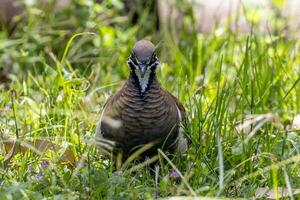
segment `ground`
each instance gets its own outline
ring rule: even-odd
[[[240,34],[226,26],[216,26],[211,34],[201,34],[192,27],[194,18],[187,3],[183,27],[178,30],[171,26],[157,28],[154,15],[147,9],[138,12],[139,20],[134,23],[124,10],[121,1],[105,1],[101,4],[79,0],[66,8],[53,12],[50,3],[40,7],[35,7],[29,4],[22,20],[11,34],[4,28],[0,33],[0,67],[1,71],[0,102],[0,134],[2,142],[0,157],[0,199],[38,199],[42,198],[73,199],[139,199],[174,196],[198,196],[240,198],[249,198],[268,195],[279,198],[282,194],[281,188],[289,195],[295,194],[300,187],[300,141],[299,126],[295,117],[300,108],[300,70],[300,40],[282,34],[280,27],[269,34],[258,32],[254,23],[251,32]],[[128,75],[127,59],[135,42],[145,36],[156,45],[161,64],[158,70],[158,77],[164,87],[180,99],[187,111],[189,123],[184,129],[191,142],[187,153],[170,160],[163,151],[159,151],[160,170],[155,173],[149,171],[149,167],[132,163],[124,165],[118,170],[94,148],[93,139],[95,127],[106,99],[119,88]],[[11,152],[13,143],[16,138],[22,143],[34,142],[20,149],[15,148],[15,153]],[[269,194],[262,194],[265,189],[273,189]],[[274,18],[274,23],[284,19]]]

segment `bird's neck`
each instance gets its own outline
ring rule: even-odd
[[[150,74],[149,77],[145,77],[145,79],[144,80],[140,80],[133,72],[131,72],[128,79],[128,83],[132,85],[132,87],[135,87],[136,91],[142,96],[144,95],[152,89],[156,87],[152,87],[152,86],[159,85],[159,82],[156,76],[155,72]]]

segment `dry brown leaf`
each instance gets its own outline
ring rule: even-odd
[[[6,162],[6,166],[10,160],[15,154],[20,153],[24,154],[25,153],[30,150],[36,154],[42,156],[47,150],[51,150],[57,153],[58,152],[64,148],[61,146],[44,139],[37,139],[33,142],[24,140],[25,141],[17,141],[13,139],[6,139],[8,140],[3,140],[4,147],[7,153],[8,151],[9,153],[7,157],[7,158],[11,157]],[[74,166],[76,161],[76,159],[74,153],[68,148],[60,155],[59,162],[68,164]],[[13,149],[15,144],[19,144],[19,148],[15,149],[16,150]]]
[[[20,149],[20,145],[19,142],[15,141],[17,142],[15,142],[11,145],[11,149],[8,151],[7,151],[8,153],[3,162],[4,169],[6,169],[7,168],[10,161],[14,156],[16,154],[17,154]]]
[[[263,198],[272,199],[276,199],[276,193],[274,189],[273,188],[271,189],[267,187],[263,188],[258,188],[256,192],[256,198]],[[288,189],[289,188],[285,188],[279,187],[278,190],[278,198],[289,197],[290,195]],[[300,194],[300,189],[292,189],[291,193],[294,195]]]
[[[196,196],[198,197],[190,196],[172,196],[174,197],[168,197],[163,199],[166,200],[239,200],[243,198],[230,198],[214,197],[206,197]]]
[[[292,124],[292,129],[295,129],[300,130],[300,114],[297,114],[294,118]]]
[[[273,113],[268,113],[266,114],[248,115],[247,114],[246,119],[239,122],[238,122],[236,127],[235,128],[238,133],[240,133],[242,132],[246,134],[251,136],[255,134],[263,125],[269,122],[273,123],[273,124],[279,128],[283,127],[277,115]]]

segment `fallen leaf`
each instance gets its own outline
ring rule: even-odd
[[[268,113],[266,114],[248,115],[247,114],[246,119],[239,122],[238,122],[236,127],[235,128],[238,133],[240,133],[242,132],[246,134],[250,137],[251,137],[265,124],[269,122],[273,123],[276,127],[281,128],[282,128],[282,124],[281,124],[279,119],[277,115],[273,113]]]
[[[273,188],[271,189],[267,187],[263,188],[258,188],[256,192],[256,198],[263,198],[272,199],[276,199],[276,193],[274,189]],[[278,190],[278,198],[290,197],[290,196],[288,189],[289,188],[285,188],[279,187]],[[300,194],[300,189],[292,189],[292,193],[291,195],[295,195]]]
[[[11,146],[10,150],[6,152],[9,152],[5,158],[3,162],[4,169],[6,169],[7,168],[10,161],[13,157],[18,152],[20,148],[20,146],[19,142],[15,141],[17,142],[14,142]]]
[[[199,196],[175,196],[171,197],[163,198],[165,200],[232,200],[233,198],[229,198],[215,197],[207,197],[201,196],[203,197]],[[233,200],[238,200],[243,198],[234,198],[235,199]]]
[[[297,114],[294,118],[292,124],[292,128],[295,129],[299,130],[300,128],[300,114]]]
[[[16,154],[19,153],[25,154],[27,151],[31,151],[38,155],[43,156],[46,151],[51,150],[55,152],[56,153],[61,152],[59,151],[64,150],[60,155],[59,159],[57,160],[61,163],[65,163],[74,166],[76,161],[76,159],[74,153],[68,148],[65,149],[59,145],[56,144],[44,139],[36,139],[33,143],[32,141],[20,140],[16,141],[15,139],[8,139],[2,141],[6,152],[9,152],[5,160],[5,165],[7,166],[12,157]],[[18,146],[15,145],[18,144]]]
[[[280,129],[283,127],[278,116],[276,114],[272,113],[267,113],[267,114],[247,115],[245,119],[238,122],[235,128],[235,130],[239,133],[243,133],[247,135],[245,139],[243,141],[239,141],[232,149],[232,153],[235,155],[239,155],[243,153],[242,148],[243,150],[243,144],[247,143],[266,123],[271,123],[275,126]]]

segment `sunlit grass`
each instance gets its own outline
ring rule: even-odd
[[[8,37],[3,30],[0,36],[0,61],[2,69],[9,67],[11,83],[1,85],[0,104],[0,135],[2,139],[15,138],[17,132],[21,141],[42,138],[62,146],[62,150],[69,148],[78,160],[73,166],[59,162],[58,158],[62,152],[47,151],[43,157],[31,152],[15,155],[6,169],[0,163],[0,199],[38,199],[42,197],[116,199],[122,198],[137,199],[183,195],[189,195],[238,198],[243,197],[247,198],[254,197],[258,188],[274,188],[277,192],[279,186],[291,190],[300,188],[300,172],[299,161],[300,141],[299,130],[291,129],[291,122],[300,108],[299,68],[300,64],[299,50],[300,44],[298,40],[277,35],[256,33],[242,34],[230,31],[225,27],[217,27],[216,31],[208,35],[181,30],[177,33],[178,37],[163,29],[159,33],[154,30],[147,35],[143,29],[149,13],[145,12],[143,17],[137,25],[132,25],[129,19],[117,20],[116,13],[119,9],[106,2],[99,10],[99,5],[87,6],[77,10],[75,6],[69,8],[77,18],[68,18],[70,14],[67,10],[54,17],[43,17],[28,9],[28,22],[23,22],[14,35]],[[158,156],[160,170],[154,174],[150,172],[149,166],[128,164],[122,171],[117,171],[107,159],[103,159],[93,145],[93,135],[102,108],[109,95],[116,91],[128,75],[126,60],[130,53],[132,44],[145,35],[155,43],[159,44],[157,48],[161,62],[158,75],[163,86],[179,98],[187,110],[189,122],[185,132],[192,142],[186,155],[171,160],[161,151]],[[251,115],[257,115],[271,113],[274,120],[260,121],[260,127],[251,134],[245,130],[237,131],[236,126]],[[8,153],[1,148],[0,161],[4,161]],[[179,170],[179,178],[169,175],[172,170]],[[65,28],[64,24],[71,24],[72,29]],[[42,162],[45,157],[49,158],[47,164]],[[249,130],[255,130],[255,125],[251,125]]]

